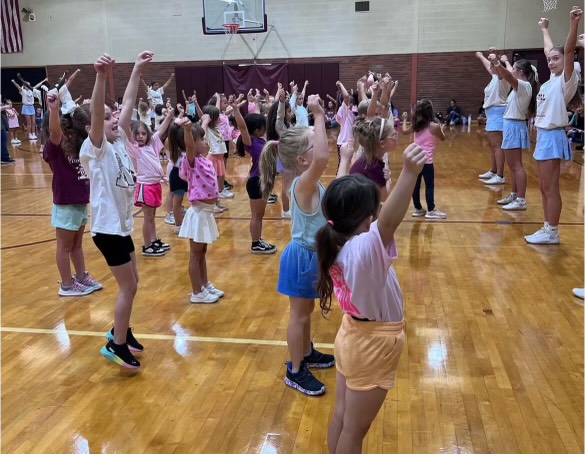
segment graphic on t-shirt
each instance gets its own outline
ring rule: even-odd
[[[86,173],[85,170],[81,164],[79,158],[75,158],[70,156],[67,156],[68,162],[76,169],[78,177],[78,180],[88,180],[89,178]]]
[[[118,153],[115,153],[116,158],[118,165],[119,173],[116,180],[116,186],[122,188],[127,189],[135,187],[136,177],[134,171],[133,171],[123,163],[122,159]]]
[[[359,316],[361,313],[352,303],[352,292],[345,280],[342,267],[336,264],[330,268],[330,275],[334,284],[334,292],[338,300],[343,311],[351,315]]]

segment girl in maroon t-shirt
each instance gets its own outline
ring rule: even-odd
[[[89,189],[89,179],[79,161],[79,154],[82,141],[77,140],[76,127],[80,120],[89,117],[88,106],[80,107],[70,114],[59,119],[59,98],[57,93],[50,93],[47,97],[47,103],[50,113],[44,124],[44,132],[49,139],[43,150],[43,158],[49,165],[53,173],[52,189],[53,195],[52,225],[56,230],[57,249],[56,254],[57,267],[61,276],[60,288],[58,294],[62,296],[84,296],[102,288],[101,284],[90,278],[86,270],[82,244],[83,236],[88,217]],[[75,273],[72,277],[70,261],[74,263]]]

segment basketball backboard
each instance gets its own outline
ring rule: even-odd
[[[204,34],[224,34],[225,30],[224,25],[231,24],[235,24],[239,25],[239,29],[238,33],[261,33],[267,31],[267,17],[265,13],[265,0],[203,0],[203,15],[202,22]]]

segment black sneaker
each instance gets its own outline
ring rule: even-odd
[[[126,342],[130,351],[134,353],[143,353],[144,349],[143,345],[139,343],[133,335],[131,328],[128,328],[126,338]],[[114,338],[114,328],[112,328],[111,331],[106,334],[106,337],[108,340],[113,342]]]
[[[165,249],[160,248],[153,243],[152,243],[148,246],[143,246],[142,249],[142,254],[143,256],[152,257],[160,257],[164,256],[166,253]]]
[[[285,382],[286,385],[297,390],[306,395],[313,396],[319,396],[324,394],[326,390],[325,385],[316,378],[313,375],[309,370],[304,363],[301,364],[301,368],[296,374],[291,372],[292,363],[288,361]]]
[[[322,353],[318,351],[313,347],[313,343],[310,344],[312,349],[310,354],[304,357],[304,362],[308,368],[332,368],[335,364],[335,359],[333,355],[327,354]]]
[[[234,186],[226,180],[225,182],[224,180],[224,189],[228,190],[228,191],[232,190]]]
[[[258,240],[260,241],[252,242],[251,250],[252,254],[273,254],[277,251],[276,247],[267,243],[262,240]]]
[[[14,165],[16,161],[14,159],[10,158],[6,159],[8,160],[2,160],[1,163],[3,165]]]
[[[125,368],[130,369],[138,369],[140,366],[140,362],[131,354],[127,344],[119,345],[115,344],[113,341],[109,341],[100,351],[103,356],[107,359]]]
[[[267,200],[267,204],[273,204],[277,202],[278,198],[279,197],[275,194],[270,194]]]
[[[165,243],[159,238],[157,238],[152,244],[160,249],[162,249],[165,251],[169,251],[171,248],[170,244]]]

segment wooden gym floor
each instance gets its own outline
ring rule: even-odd
[[[280,203],[268,207],[263,236],[280,247],[277,256],[251,256],[249,250],[249,207],[244,185],[250,160],[230,156],[227,176],[235,185],[235,199],[225,202],[231,210],[217,217],[221,238],[208,250],[209,276],[227,295],[219,304],[207,306],[189,304],[188,243],[176,237],[160,209],[157,218],[158,233],[174,247],[165,258],[146,259],[138,255],[140,282],[132,321],[136,334],[146,347],[141,370],[135,377],[124,373],[98,353],[111,324],[117,287],[88,233],[84,243],[87,267],[106,288],[85,298],[59,298],[54,233],[51,227],[51,172],[39,155],[37,146],[26,142],[18,149],[10,149],[17,165],[2,168],[2,446],[4,452],[113,453],[169,452],[224,453],[325,453],[328,422],[334,406],[335,370],[316,371],[316,375],[328,385],[327,395],[312,399],[284,386],[288,300],[275,292],[280,256],[290,237],[289,221],[280,220]],[[503,192],[481,185],[476,176],[490,167],[486,134],[474,128],[471,132],[455,131],[453,139],[441,145],[436,158],[436,204],[449,215],[445,221],[414,220],[408,213],[397,235],[400,259],[395,264],[405,298],[408,341],[400,362],[396,389],[391,391],[365,442],[365,453],[583,453],[583,309],[570,290],[583,284],[583,166],[575,162],[563,163],[561,185],[564,203],[560,229],[561,246],[527,246],[522,237],[539,229],[542,218],[535,163],[527,151],[524,159],[528,174],[528,211],[505,214],[495,203]],[[337,305],[328,319],[313,314],[314,340],[320,348],[330,352],[341,317]],[[404,136],[391,161],[395,180],[399,175],[402,150],[410,137]],[[322,181],[331,182],[337,161],[332,137],[330,167]],[[141,247],[141,216],[136,217],[135,245]]]

